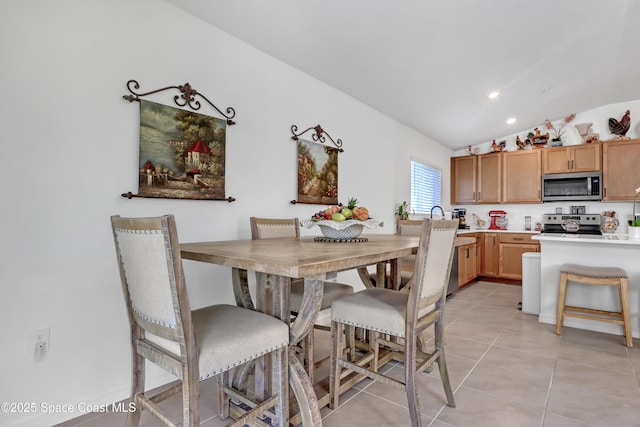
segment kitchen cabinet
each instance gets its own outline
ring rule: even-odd
[[[477,168],[477,156],[465,156],[461,157],[455,157],[451,158],[451,200],[453,204],[471,204],[476,203],[476,190]]]
[[[504,203],[539,203],[542,201],[541,194],[541,152],[544,149],[530,149],[503,153],[503,188],[502,197]]]
[[[602,146],[598,143],[594,144],[585,144],[561,147],[546,148],[542,150],[542,173],[547,174],[577,172],[601,171],[601,158]]]
[[[518,280],[522,280],[522,254],[526,252],[540,252],[540,246],[538,242],[531,239],[532,234],[526,233],[501,233],[498,237],[499,243],[499,267],[498,276],[501,278]]]
[[[478,203],[500,203],[502,200],[502,165],[503,153],[491,153],[478,156],[477,163],[477,182],[476,186]]]
[[[603,200],[611,201],[620,200],[632,200],[635,195],[635,190],[640,184],[640,145],[640,139],[610,142],[602,144],[602,152],[603,164],[602,168],[603,178]]]
[[[501,203],[502,183],[502,153],[491,153],[483,155],[473,156],[455,157],[451,159],[451,199],[453,204],[497,203]]]
[[[472,281],[477,277],[477,270],[476,266],[479,255],[477,240],[476,243],[465,245],[458,247],[458,283],[460,287],[464,286]],[[464,237],[470,237],[472,236],[466,235]]]
[[[499,248],[498,233],[494,232],[483,233],[482,258],[481,256],[482,262],[481,275],[489,277],[497,277],[499,272],[498,264],[499,262]]]

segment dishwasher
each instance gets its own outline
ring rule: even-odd
[[[458,252],[457,247],[454,251],[453,256],[451,271],[448,285],[446,295],[449,296],[453,293],[459,289],[458,280]]]

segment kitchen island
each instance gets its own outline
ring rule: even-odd
[[[561,264],[572,263],[590,266],[617,267],[625,269],[629,275],[629,299],[633,337],[640,338],[640,240],[629,240],[626,234],[587,235],[565,234],[541,234],[531,238],[541,241],[541,294],[539,322],[555,324],[556,320],[559,283]],[[617,288],[610,286],[594,286],[572,283],[568,290],[566,304],[589,308],[616,311],[621,310]],[[622,335],[621,325],[570,317],[565,319],[564,326]]]

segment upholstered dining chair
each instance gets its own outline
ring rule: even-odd
[[[284,219],[262,218],[250,217],[251,235],[254,240],[261,239],[291,237],[300,237],[300,227],[298,218]],[[330,309],[333,301],[339,298],[353,293],[353,287],[349,285],[329,281],[325,281],[323,295],[320,310]],[[304,292],[304,279],[296,279],[291,281],[290,302],[292,313],[297,314],[301,306]],[[303,356],[304,360],[304,364],[307,369],[312,381],[314,381],[313,372],[315,368],[321,362],[315,362],[314,355],[314,344],[313,333],[310,333],[304,343],[305,347]],[[331,328],[319,324],[314,325],[315,329],[328,330]]]
[[[330,372],[330,408],[338,408],[340,393],[347,388],[342,386],[342,379],[349,376],[351,372],[363,375],[377,381],[403,388],[406,393],[412,426],[421,426],[416,376],[437,362],[448,405],[455,408],[455,404],[446,365],[443,322],[446,291],[452,264],[458,221],[426,219],[421,227],[420,241],[414,265],[414,273],[405,292],[381,288],[369,288],[333,302],[331,315],[332,349]],[[370,332],[370,346],[367,354],[357,358],[355,350],[343,351],[343,338],[345,326],[363,328]],[[383,352],[404,363],[404,376],[403,381],[378,373],[378,361]],[[429,351],[419,336],[434,325],[433,350]]]
[[[416,220],[406,219],[408,220],[397,219],[395,234],[397,235],[414,236],[419,236],[424,222],[424,219]],[[413,267],[415,260],[415,255],[409,255],[398,260],[398,267],[400,270],[400,289],[404,288],[409,281],[413,274]],[[359,269],[358,271],[361,276],[361,278],[365,284],[370,283],[370,287],[374,287],[377,286],[377,272],[370,272],[365,269]],[[385,286],[387,287],[391,279],[388,270],[386,273],[386,282]]]
[[[230,425],[238,426],[255,422],[257,417],[270,416],[273,425],[288,426],[289,385],[287,381],[289,328],[285,322],[262,313],[230,305],[215,305],[191,311],[184,277],[179,243],[173,214],[160,217],[134,218],[111,217],[112,228],[123,291],[130,324],[132,363],[131,401],[136,409],[128,414],[127,426],[138,426],[142,410],[147,410],[166,425],[200,426],[200,415],[198,405],[199,381],[217,376],[219,402],[222,418],[228,418],[230,410],[230,398],[240,401],[252,408]],[[251,400],[228,385],[228,370],[267,354],[271,355],[272,382],[270,387],[272,394],[260,403]],[[153,396],[145,391],[145,359],[178,376],[179,383]],[[158,403],[171,395],[182,392],[182,420],[176,422],[163,413]]]

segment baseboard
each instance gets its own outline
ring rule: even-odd
[[[6,427],[49,427],[72,420],[76,418],[84,417],[91,418],[90,413],[88,408],[95,408],[100,410],[114,404],[119,408],[126,411],[126,405],[118,405],[116,404],[129,398],[131,384],[127,383],[105,392],[74,402],[65,403],[67,411],[53,409],[47,414],[48,410],[40,411],[40,407],[37,408],[38,412],[32,416],[26,417],[9,424],[3,425]],[[153,389],[177,380],[175,376],[164,372],[159,372],[158,375],[147,378],[147,389]]]

